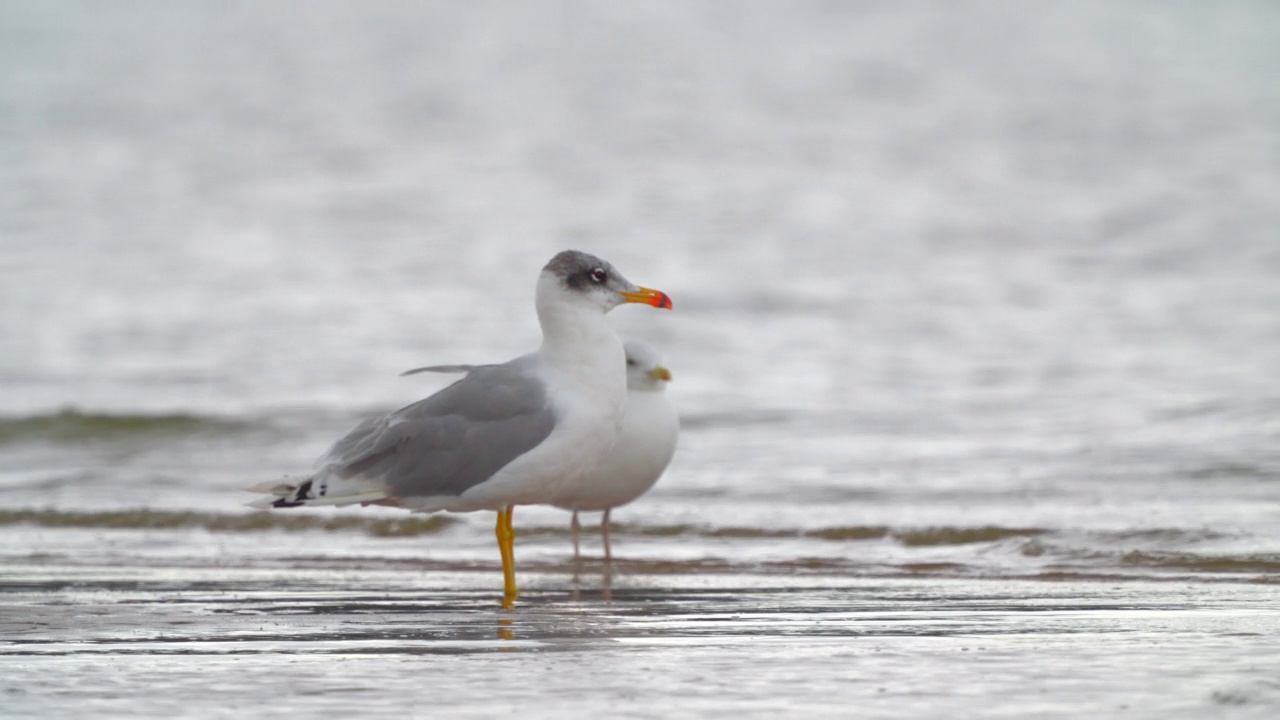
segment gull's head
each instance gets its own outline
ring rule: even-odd
[[[661,357],[655,349],[644,343],[637,341],[629,341],[624,344],[626,363],[627,385],[629,391],[663,391],[672,377],[670,371],[663,365]]]
[[[659,308],[672,309],[671,299],[663,292],[637,286],[630,282],[607,261],[581,251],[567,250],[559,253],[544,267],[539,283],[539,293],[540,303],[544,295],[553,296],[558,300],[580,306],[595,307],[603,313],[625,303],[640,303]]]

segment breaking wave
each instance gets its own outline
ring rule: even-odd
[[[27,441],[41,441],[65,443],[74,443],[98,440],[118,440],[131,437],[188,435],[198,433],[222,433],[246,429],[250,425],[243,421],[181,413],[159,414],[118,414],[86,412],[74,409],[64,409],[57,412],[26,416],[0,417],[0,444]]]
[[[614,536],[776,543],[786,539],[812,543],[793,548],[798,554],[794,558],[759,560],[746,564],[758,573],[956,577],[1016,577],[1047,580],[1206,578],[1264,582],[1280,582],[1280,554],[1215,552],[1217,534],[1175,529],[1076,533],[1045,528],[988,526],[897,528],[877,525],[800,529],[757,528],[732,526],[618,524],[613,525]],[[383,517],[264,512],[240,514],[148,509],[105,511],[74,511],[30,508],[0,511],[0,527],[26,525],[66,529],[187,531],[196,530],[218,533],[292,532],[350,532],[375,537],[410,537],[435,535],[465,520],[448,514]],[[677,561],[635,558],[621,562],[620,568],[632,572],[738,572],[745,566],[720,556],[712,543],[705,557]],[[856,542],[891,543],[912,552],[904,557],[900,551],[831,554],[830,546]],[[519,535],[526,538],[567,536],[567,524],[520,527]],[[314,563],[330,566],[347,562],[339,557],[316,557]],[[948,548],[970,546],[975,550],[956,554]],[[1188,546],[1210,541],[1202,551],[1191,551]],[[940,548],[948,554],[940,557],[932,550]]]
[[[166,530],[201,529],[214,532],[301,531],[354,531],[374,536],[397,537],[435,534],[460,521],[455,518],[443,515],[386,518],[269,513],[231,514],[143,509],[91,512],[32,509],[0,510],[0,526],[26,524],[59,528],[104,529],[141,529]]]

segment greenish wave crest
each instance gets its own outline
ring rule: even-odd
[[[230,432],[248,428],[248,422],[182,413],[152,414],[118,414],[86,412],[74,409],[64,409],[56,412],[26,416],[0,417],[0,444],[28,441],[41,441],[70,443],[100,440],[119,440],[124,438],[154,435],[186,435],[205,432]]]
[[[353,531],[375,536],[394,537],[436,534],[460,520],[444,515],[408,516],[401,518],[386,518],[343,516],[322,516],[303,514],[262,512],[247,514],[224,514],[201,512],[144,509],[86,512],[45,509],[22,509],[18,510],[0,510],[0,526],[27,524],[58,528],[183,530],[194,529],[229,533],[267,531]]]

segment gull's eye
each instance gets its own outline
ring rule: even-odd
[[[608,278],[607,272],[601,268],[596,268],[591,273],[591,279],[597,283],[604,283]]]
[[[629,366],[635,366],[636,362],[632,359],[628,358],[625,363]]]

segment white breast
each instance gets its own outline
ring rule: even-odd
[[[555,504],[565,509],[587,511],[605,510],[631,502],[652,488],[670,463],[677,444],[679,428],[678,414],[664,391],[633,391],[628,394],[625,412],[618,440],[595,473],[578,486],[560,497]]]
[[[556,415],[556,425],[546,440],[505,467],[487,481],[465,492],[452,510],[494,509],[513,504],[550,504],[557,498],[573,492],[596,473],[618,439],[626,400],[625,378],[622,369],[625,363],[621,341],[601,317],[599,327],[587,327],[577,343],[576,352],[568,353],[545,347],[539,350],[536,373],[547,385],[548,399]]]

